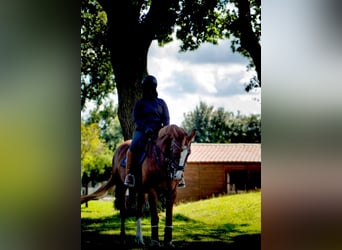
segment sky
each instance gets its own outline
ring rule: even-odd
[[[184,118],[184,114],[192,111],[198,106],[201,101],[215,108],[223,107],[225,111],[237,113],[238,111],[243,114],[261,114],[261,91],[253,91],[250,93],[245,92],[245,84],[253,76],[257,73],[253,70],[247,71],[248,60],[237,53],[231,52],[229,41],[221,41],[218,45],[207,44],[203,44],[197,50],[189,52],[179,52],[180,41],[174,41],[160,48],[155,40],[151,45],[148,56],[148,72],[156,77],[158,82],[158,93],[160,98],[164,99],[168,106],[170,114],[170,123],[180,125]]]
[[[158,95],[167,103],[170,115],[170,123],[180,126],[184,119],[184,115],[195,110],[196,106],[203,102],[215,109],[222,107],[225,111],[237,113],[238,112],[245,115],[256,114],[261,114],[261,89],[245,92],[245,84],[249,82],[250,78],[257,74],[254,70],[247,71],[248,59],[237,53],[231,51],[229,40],[223,40],[217,45],[207,43],[203,44],[195,51],[179,52],[180,42],[176,40],[162,47],[158,46],[157,41],[153,41],[149,50],[148,59],[148,72],[156,77],[158,82]],[[112,97],[115,104],[118,104],[117,96]],[[92,109],[92,104],[88,103],[87,106]]]

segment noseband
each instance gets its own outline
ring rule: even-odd
[[[171,144],[170,157],[165,156],[164,160],[167,170],[169,177],[176,180],[180,180],[182,177],[183,172],[185,167],[185,163],[188,156],[190,152],[190,145],[188,146],[180,146],[174,139]],[[180,152],[180,156],[179,159],[175,159],[176,155],[175,151],[177,150],[181,151]],[[178,163],[175,162],[178,161]]]

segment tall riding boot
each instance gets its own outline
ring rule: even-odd
[[[124,184],[125,185],[129,187],[134,187],[135,183],[135,179],[133,174],[130,173],[132,168],[133,160],[133,153],[129,150],[127,151],[126,162],[126,175],[125,179]]]

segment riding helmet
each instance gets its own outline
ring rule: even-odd
[[[141,83],[142,83],[143,87],[155,87],[156,89],[157,85],[157,80],[154,76],[150,75],[148,75],[144,77]]]

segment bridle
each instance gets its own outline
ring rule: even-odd
[[[170,153],[169,157],[168,157],[164,155],[164,161],[169,177],[175,180],[179,181],[182,177],[187,159],[190,154],[190,150],[191,144],[185,145],[183,146],[179,145],[175,139],[173,139],[171,143],[170,152]]]

